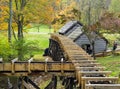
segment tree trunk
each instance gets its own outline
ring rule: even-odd
[[[23,51],[22,53],[23,45],[23,33],[22,28],[23,30],[22,21],[20,19],[18,22],[18,41],[19,41],[18,45],[19,43],[18,48],[18,59],[21,60],[23,59]]]
[[[12,0],[9,0],[9,16],[8,29],[8,42],[11,43],[11,39],[12,35],[11,33],[12,29]]]
[[[12,26],[12,33],[15,40],[17,41],[17,38],[14,30]]]
[[[15,22],[17,22],[18,30],[18,37],[17,35],[18,39],[18,59],[21,60],[23,59],[23,51],[22,53],[23,47],[23,26],[24,18],[23,14],[19,13],[18,13],[17,17],[17,21]],[[21,12],[24,8],[26,4],[26,0],[20,0],[20,2],[17,0],[15,0],[16,10],[17,10]]]
[[[91,2],[89,0],[89,4],[88,13],[88,26],[90,26],[91,22]]]
[[[96,59],[95,54],[95,41],[92,41],[92,47],[93,55],[94,61]]]

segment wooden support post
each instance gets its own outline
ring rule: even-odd
[[[0,62],[3,62],[3,58],[0,58]]]
[[[69,81],[70,79],[69,89],[73,89],[74,83],[74,79],[75,78],[71,77],[70,77]]]
[[[30,87],[28,83],[26,83],[23,79],[22,83],[23,81],[23,87],[24,85],[25,89],[30,89]]]
[[[17,60],[18,62],[18,58],[16,58],[11,61],[12,68],[11,69],[13,75],[15,72],[15,64],[14,64]]]
[[[23,82],[21,77],[19,77],[18,80],[18,86],[17,84],[18,88],[18,89],[22,89],[22,86]]]
[[[81,89],[85,89],[85,80],[81,80]]]
[[[63,57],[61,60],[61,71],[62,75],[64,72],[64,68],[63,61]]]
[[[78,81],[80,82],[78,82],[80,87],[81,83],[81,72],[79,70],[78,75]]]
[[[48,58],[46,58],[45,61],[45,73],[47,73],[47,66]]]
[[[80,86],[80,80],[81,82],[80,77],[79,67],[76,67],[76,79],[78,79],[78,86]]]
[[[33,60],[33,58],[32,58],[28,60],[28,72],[31,73],[31,68],[30,64]]]
[[[40,89],[35,83],[26,76],[25,76],[23,81],[28,82],[30,84],[36,89]],[[27,85],[26,89],[28,87]],[[30,89],[29,87],[28,89]],[[27,80],[28,81],[26,81],[26,80]],[[25,82],[23,82],[23,83],[24,83]]]
[[[52,80],[54,84],[53,85],[53,89],[57,89],[57,76],[53,75]]]

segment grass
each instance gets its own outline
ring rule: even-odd
[[[32,28],[26,30],[29,32],[38,32],[38,26],[39,26],[39,32],[42,33],[49,33],[53,32],[53,29],[50,29],[49,26],[45,25],[41,24],[43,25],[34,25],[33,24]]]
[[[27,41],[37,41],[39,46],[40,46],[41,49],[44,49],[49,46],[49,39],[50,35],[48,34],[26,34],[26,36],[25,36]]]
[[[102,65],[106,67],[106,70],[112,71],[111,75],[109,76],[119,76],[120,74],[120,55],[116,56],[118,55],[111,55],[109,56],[97,58],[98,62],[102,64]]]
[[[33,41],[37,43],[38,47],[40,50],[39,50],[35,52],[33,52],[34,58],[36,60],[44,60],[43,56],[42,56],[44,52],[44,48],[45,49],[49,47],[49,43],[50,33],[49,35],[46,31],[45,33],[47,34],[41,34],[43,33],[39,34],[40,33],[37,34],[33,32],[34,33],[31,33],[25,34],[25,37],[27,41],[31,41],[32,42]]]

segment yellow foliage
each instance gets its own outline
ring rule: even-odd
[[[8,28],[8,23],[3,22],[3,23],[0,24],[0,30],[7,30]]]
[[[63,3],[64,6],[62,6],[63,8],[57,13],[55,13],[55,17],[53,21],[54,24],[53,25],[54,29],[56,30],[60,28],[63,24],[70,20],[77,20],[78,19],[76,15],[75,17],[75,12],[74,14],[73,10],[76,6],[76,3],[74,2],[75,1],[71,2],[68,6],[65,1],[65,4]]]
[[[0,30],[7,30],[8,28],[8,22],[7,22],[9,14],[8,16],[8,13],[9,9],[7,5],[7,0],[1,0],[0,3]]]

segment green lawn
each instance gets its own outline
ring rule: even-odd
[[[44,59],[42,55],[43,55],[44,51],[44,48],[45,50],[48,46],[49,48],[49,42],[50,34],[36,34],[32,33],[34,34],[26,34],[25,36],[27,41],[31,42],[35,42],[38,46],[36,46],[40,49],[38,51],[34,51],[32,52],[34,56],[34,59],[37,60],[43,60]]]
[[[114,56],[116,55],[113,55],[109,56],[97,58],[98,62],[101,63],[105,68],[106,66],[106,70],[112,71],[112,74],[109,76],[119,76],[120,74],[120,55],[116,56],[118,55]]]
[[[34,59],[37,60],[44,60],[44,57],[42,56],[45,48],[49,47],[49,42],[50,34],[48,33],[53,33],[53,29],[48,29],[50,28],[46,25],[39,25],[39,33],[38,31],[38,27],[34,26],[32,27],[34,28],[27,29],[27,33],[25,33],[25,37],[27,41],[32,41],[30,42],[35,41],[40,49],[40,50],[35,52],[34,50],[33,55],[34,53]]]
[[[53,32],[53,29],[50,29],[49,26],[45,25],[42,24],[42,25],[32,25],[32,28],[26,30],[28,32],[52,33]],[[38,29],[38,28],[40,28]],[[39,26],[39,27],[38,27]]]

